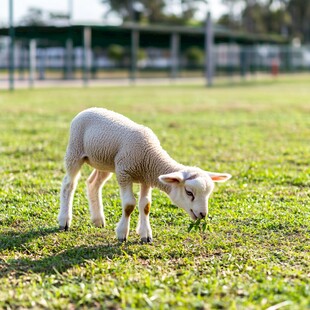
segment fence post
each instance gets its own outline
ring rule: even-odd
[[[65,60],[66,58],[65,67],[65,79],[70,79],[72,78],[73,68],[73,42],[71,38],[67,38],[66,43],[66,55]]]
[[[29,86],[31,89],[34,85],[35,76],[36,70],[36,41],[35,39],[31,39],[29,45]]]
[[[173,79],[177,78],[179,65],[179,44],[180,38],[178,33],[172,33],[171,38],[171,78]]]
[[[130,79],[133,83],[136,79],[137,65],[138,56],[139,40],[139,33],[137,30],[133,29],[131,31],[131,60],[130,75]]]
[[[40,51],[39,56],[39,63],[38,67],[39,71],[39,79],[41,80],[45,80],[45,73],[46,57],[46,51],[43,47],[38,51]]]
[[[245,79],[247,72],[247,52],[246,47],[242,46],[240,48],[240,74],[241,78]]]
[[[10,38],[9,53],[9,88],[12,92],[14,89],[14,73],[15,69],[14,56],[14,45],[15,33],[13,17],[13,0],[10,0],[9,3],[9,34]]]
[[[89,27],[84,27],[83,30],[83,44],[84,42],[83,49],[83,78],[84,86],[86,86],[88,85],[89,75],[91,64],[91,28]]]
[[[214,37],[212,21],[210,12],[208,12],[207,17],[205,29],[205,73],[207,82],[207,86],[211,87],[213,85],[214,67],[213,47]]]

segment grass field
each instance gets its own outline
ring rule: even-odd
[[[0,308],[15,309],[33,308],[66,309],[100,308],[105,309],[266,309],[270,307],[290,309],[310,309],[310,166],[310,76],[292,76],[274,81],[269,80],[232,86],[218,86],[208,90],[200,85],[92,88],[88,89],[63,89],[21,90],[14,93],[1,92],[0,99]],[[191,220],[185,212],[173,206],[166,195],[154,189],[151,214],[154,242],[150,245],[141,244],[135,230],[138,211],[133,212],[129,241],[123,245],[117,242],[114,230],[121,214],[120,199],[115,176],[104,187],[103,196],[107,225],[103,230],[91,226],[85,190],[85,181],[91,169],[85,165],[75,197],[73,223],[70,232],[58,232],[57,217],[61,182],[64,175],[63,158],[66,146],[70,121],[80,110],[91,106],[100,106],[112,109],[152,128],[172,157],[185,164],[195,165],[207,170],[232,173],[233,177],[228,183],[218,185],[210,200],[206,231],[188,230]]]

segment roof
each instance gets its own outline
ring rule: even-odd
[[[180,35],[180,47],[183,49],[193,45],[200,46],[204,46],[204,35],[205,31],[204,27],[167,26],[163,25],[144,25],[132,23],[128,23],[118,26],[95,24],[79,24],[68,26],[19,26],[15,27],[15,37],[18,39],[40,39],[40,44],[64,44],[69,37],[72,38],[75,47],[83,44],[83,29],[88,26],[92,31],[92,47],[101,46],[107,46],[111,44],[119,44],[125,46],[130,46],[131,38],[130,34],[132,30],[137,30],[140,34],[140,38],[139,43],[141,47],[169,47],[171,34],[176,33]],[[214,39],[215,43],[235,43],[247,45],[267,43],[270,44],[283,44],[288,42],[282,36],[261,35],[256,35],[240,32],[236,32],[220,26],[214,25]],[[8,36],[9,28],[0,28],[0,35]]]

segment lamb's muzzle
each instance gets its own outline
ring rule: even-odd
[[[138,124],[119,114],[105,109],[97,108],[92,108],[79,113],[72,121],[69,141],[65,157],[66,174],[63,180],[60,197],[60,211],[58,217],[60,228],[67,230],[70,226],[72,218],[72,208],[73,196],[78,180],[81,167],[85,162],[95,169],[87,180],[87,192],[92,222],[98,227],[106,226],[102,203],[102,188],[105,182],[115,173],[119,184],[123,211],[121,219],[116,228],[117,237],[121,242],[128,239],[130,219],[131,214],[134,210],[136,202],[132,189],[133,183],[140,183],[140,194],[138,203],[139,217],[137,232],[141,238],[142,242],[152,242],[152,232],[149,220],[151,204],[151,192],[153,187],[157,187],[167,193],[174,204],[185,210],[193,220],[204,218],[208,212],[208,199],[214,187],[214,182],[225,182],[232,176],[228,174],[208,172],[195,167],[184,166],[173,160],[161,146],[159,141],[155,134],[148,128]]]

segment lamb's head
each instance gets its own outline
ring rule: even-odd
[[[210,195],[214,188],[214,182],[226,182],[231,176],[230,174],[222,173],[217,173],[204,171],[198,168],[192,168],[185,170],[179,171],[159,176],[159,180],[164,184],[169,186],[168,194],[173,203],[187,212],[193,220],[204,218],[208,212],[208,200]]]

